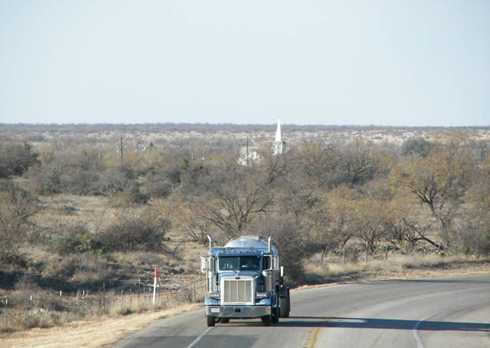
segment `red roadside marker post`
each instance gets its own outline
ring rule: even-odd
[[[153,289],[152,304],[155,305],[156,301],[156,294],[157,278],[161,277],[160,276],[160,269],[155,264],[154,269],[154,276]]]

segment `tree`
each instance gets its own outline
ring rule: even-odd
[[[315,209],[310,210],[305,218],[306,229],[309,233],[309,244],[312,250],[321,252],[321,263],[323,263],[326,255],[333,250],[340,250],[345,257],[345,247],[349,240],[353,237],[353,233],[350,222],[351,196],[353,191],[345,186],[341,186],[329,192],[323,196],[321,201]]]
[[[401,150],[401,154],[405,156],[413,155],[422,157],[426,157],[432,149],[434,145],[433,143],[428,141],[423,138],[412,138],[405,141],[402,145]]]
[[[233,161],[229,161],[220,166],[216,166],[210,169],[210,175],[206,177],[200,183],[207,194],[197,198],[194,202],[196,209],[196,214],[202,219],[209,222],[223,232],[227,238],[239,236],[252,220],[259,215],[265,213],[268,207],[272,206],[273,200],[273,196],[270,189],[271,179],[270,175],[265,175],[264,171],[260,171],[253,167],[244,167],[237,164]]]
[[[23,174],[34,164],[38,162],[38,156],[32,149],[31,145],[26,143],[22,144],[14,143],[0,143],[0,178],[7,178],[11,176],[19,176]]]
[[[208,243],[207,235],[213,234],[212,231],[212,225],[208,220],[204,219],[196,213],[197,210],[192,202],[191,202],[183,195],[178,193],[174,193],[167,199],[156,199],[152,200],[152,205],[162,216],[168,216],[172,226],[174,226],[177,231],[186,235],[190,240],[205,245],[209,244]]]
[[[288,215],[279,215],[269,212],[267,214],[259,216],[250,227],[250,233],[258,235],[266,238],[271,237],[275,245],[278,247],[281,258],[281,263],[284,267],[287,280],[293,283],[297,283],[302,281],[304,277],[304,269],[303,262],[304,258],[310,255],[307,244],[306,236],[304,232],[294,216]]]
[[[340,184],[344,183],[351,186],[362,185],[373,179],[382,175],[386,175],[389,171],[390,161],[389,157],[381,151],[370,144],[357,139],[352,143],[345,145],[341,148],[339,163],[337,171],[338,178],[337,182]]]
[[[40,211],[40,206],[32,195],[28,192],[22,189],[10,181],[2,181],[0,185],[0,258],[8,262],[11,258],[16,256],[20,245],[25,242],[29,231],[32,225],[30,219],[35,214]]]
[[[461,219],[458,233],[461,250],[466,253],[471,253],[479,255],[490,255],[490,156],[486,161],[482,162],[478,170],[475,181],[466,194],[465,198],[466,204],[464,211],[465,219]]]
[[[306,142],[300,145],[298,149],[289,159],[291,166],[294,166],[295,175],[299,176],[304,175],[307,180],[311,182],[313,186],[317,189],[320,187],[329,188],[336,184],[338,177],[338,170],[341,163],[341,154],[337,146],[330,144],[324,144],[320,142]]]
[[[422,205],[428,207],[432,215],[440,223],[440,236],[443,242],[438,247],[442,250],[450,246],[453,224],[456,212],[462,203],[466,192],[470,184],[476,165],[468,148],[462,143],[453,142],[447,145],[442,145],[433,149],[429,155],[424,158],[413,159],[405,162],[395,169],[393,177],[396,183],[407,189]]]
[[[430,233],[433,229],[433,224],[430,217],[413,197],[407,196],[405,191],[397,192],[390,202],[390,208],[389,206],[390,215],[386,222],[386,230],[385,239],[395,248],[405,253],[410,253],[416,250],[417,246],[422,242],[426,243],[437,250],[443,249],[442,245],[432,237]]]

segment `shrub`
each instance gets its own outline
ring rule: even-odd
[[[61,255],[66,255],[76,253],[82,253],[90,251],[92,248],[93,240],[93,236],[88,230],[86,226],[82,225],[76,225],[74,226],[65,226],[61,227],[61,231],[54,236],[53,237],[52,246],[55,252]]]
[[[33,190],[41,194],[52,194],[61,193],[63,189],[62,187],[61,176],[63,169],[54,164],[47,165],[36,165],[30,169],[27,175],[29,177]]]
[[[27,143],[23,144],[11,143],[12,144],[4,143],[0,143],[0,178],[6,178],[14,175],[19,176],[28,170],[27,169],[38,161],[38,154],[34,153],[31,146]]]
[[[67,291],[72,291],[81,286],[85,289],[97,289],[105,283],[110,284],[117,281],[113,265],[107,259],[105,255],[99,255],[96,253],[86,253],[82,254],[65,255],[59,262],[49,264],[43,271],[43,278],[52,280],[43,285],[58,289],[63,289]]]
[[[148,194],[142,192],[139,184],[135,182],[129,192],[129,196],[132,203],[141,204],[146,204],[150,198]]]
[[[96,235],[94,243],[94,247],[104,252],[123,251],[136,251],[140,250],[153,251],[158,251],[162,250],[164,238],[170,226],[169,221],[153,213],[146,212],[140,216],[130,216],[124,215],[119,218],[121,219]]]
[[[144,189],[150,196],[155,197],[166,197],[172,192],[173,188],[173,183],[171,179],[167,173],[159,172],[150,172],[145,176],[145,180]]]
[[[422,138],[413,138],[405,141],[402,145],[401,150],[401,154],[405,156],[410,155],[417,155],[421,157],[426,157],[434,146],[434,144]]]
[[[23,320],[22,324],[25,329],[38,328],[48,328],[53,327],[60,324],[59,321],[59,314],[55,312],[48,311],[41,309],[33,309],[24,313],[22,319]]]
[[[141,192],[138,185],[134,185],[132,189],[128,192],[117,192],[111,195],[111,205],[116,208],[128,208],[136,204],[146,204],[150,198],[148,194]]]
[[[34,188],[38,192],[43,194],[62,193],[68,193],[84,195],[100,193],[96,190],[100,175],[104,169],[101,162],[101,154],[94,150],[67,150],[63,152],[55,152],[47,154],[45,159],[41,165],[31,169],[29,172],[29,177]]]
[[[24,190],[17,185],[10,181],[2,181],[0,185],[0,260],[5,260],[10,259],[16,255],[21,244],[26,241],[29,232],[31,228],[30,218],[40,210],[39,206],[36,199],[29,192]]]
[[[105,171],[100,175],[99,180],[96,184],[96,191],[101,194],[108,195],[119,192],[129,192],[133,185],[134,177],[130,171],[113,168]]]

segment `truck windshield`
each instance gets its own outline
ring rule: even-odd
[[[255,271],[260,269],[260,257],[256,256],[227,256],[219,258],[219,270],[224,271],[252,270]]]

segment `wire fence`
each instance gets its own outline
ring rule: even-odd
[[[96,317],[124,315],[171,308],[186,303],[202,302],[206,291],[205,279],[196,279],[189,284],[178,289],[170,290],[161,284],[156,289],[154,298],[152,286],[147,285],[119,291],[110,290],[93,292],[82,290],[72,293],[65,293],[61,291],[48,291],[44,290],[33,292],[26,290],[15,291],[8,295],[0,297],[0,332],[7,332],[38,327],[50,327],[71,321]]]

